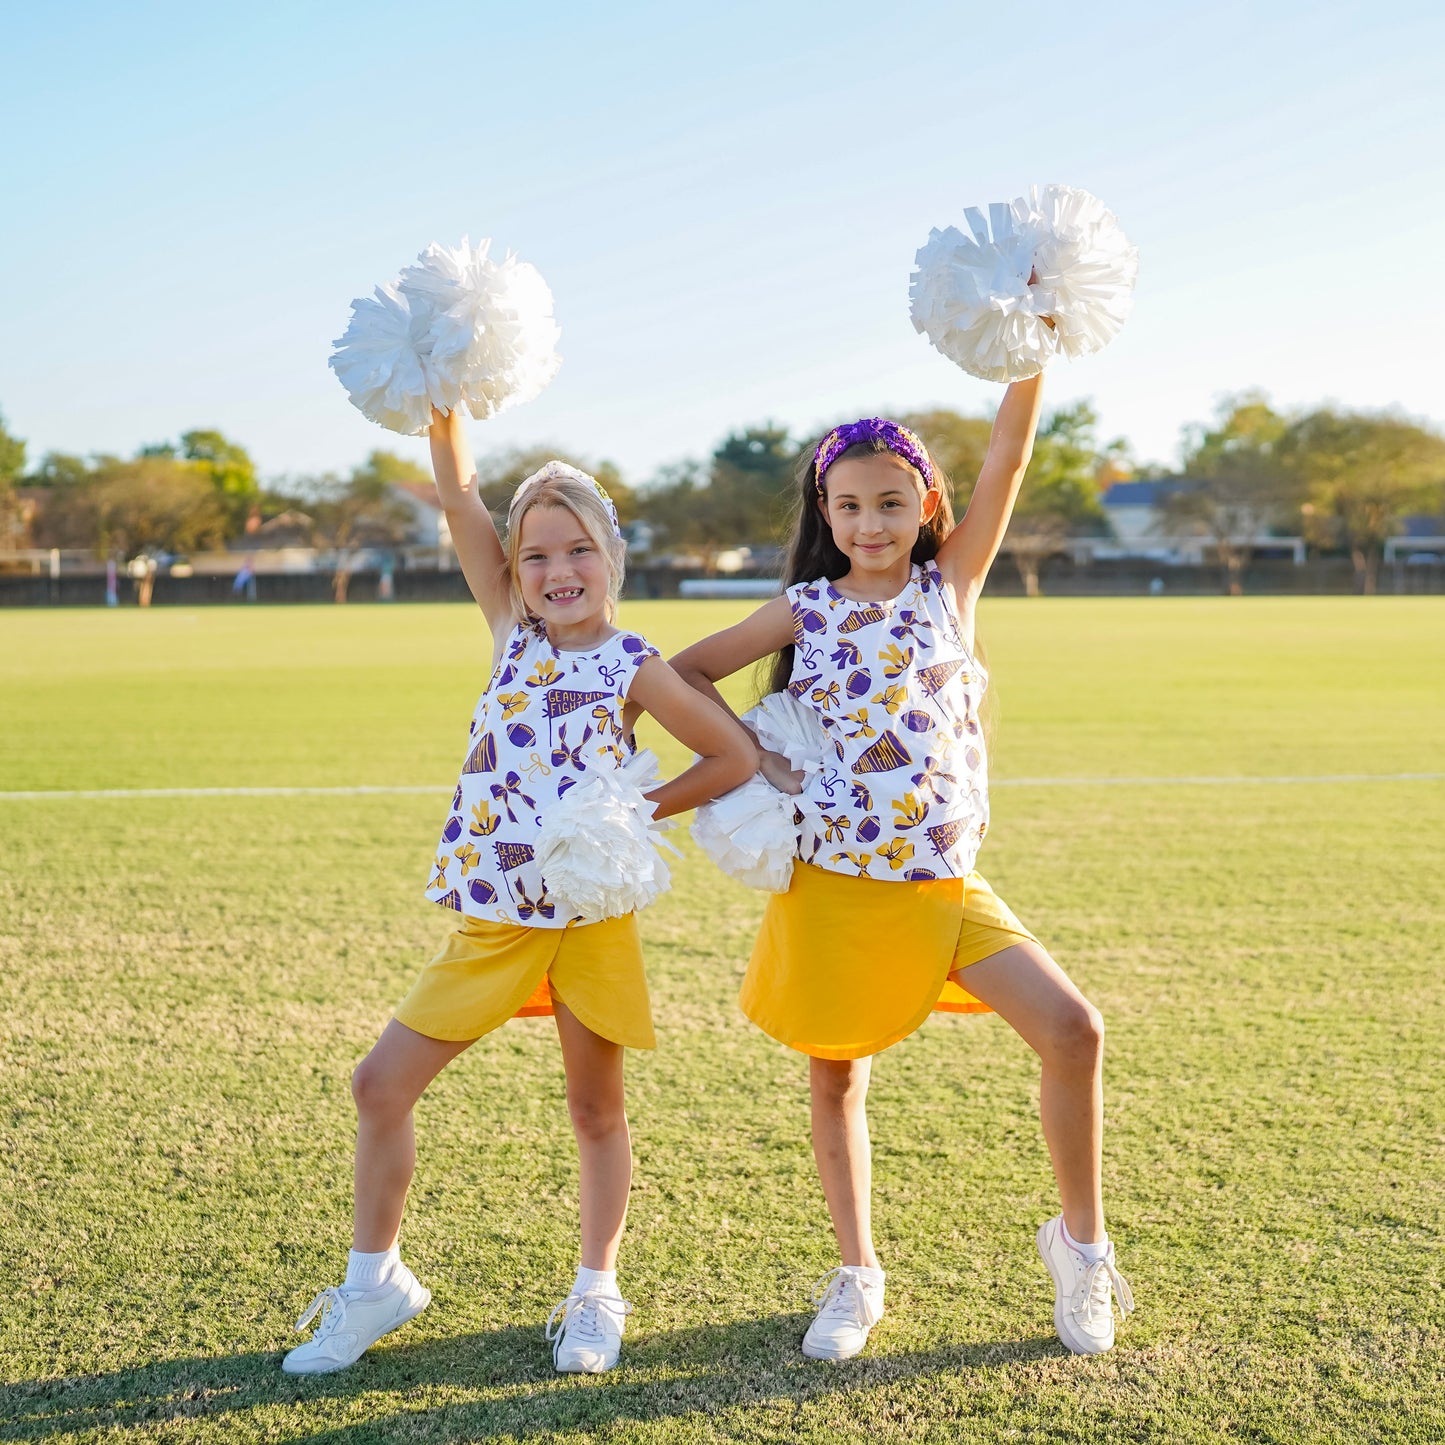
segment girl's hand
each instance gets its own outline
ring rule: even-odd
[[[787,759],[782,754],[768,750],[760,750],[760,763],[759,770],[770,784],[782,794],[797,795],[802,792],[804,776],[802,770],[794,770]]]
[[[654,818],[663,818],[710,801],[746,781],[759,769],[758,750],[753,737],[726,710],[686,684],[659,656],[649,656],[638,667],[628,694],[628,704],[649,713],[664,729],[698,756],[698,761],[679,776],[644,794],[655,806]]]

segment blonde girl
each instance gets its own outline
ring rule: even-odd
[[[282,1368],[292,1374],[326,1373],[348,1367],[377,1340],[426,1308],[431,1296],[399,1257],[399,1227],[416,1157],[412,1107],[437,1074],[479,1038],[515,1015],[555,1016],[580,1164],[580,1265],[575,1282],[547,1325],[560,1371],[602,1372],[616,1363],[628,1306],[617,1288],[616,1263],[631,1179],[631,1152],[623,1089],[623,1048],[651,1048],[655,1042],[634,914],[584,923],[551,895],[533,857],[539,819],[587,775],[619,768],[632,756],[634,720],[645,711],[700,758],[690,769],[646,795],[660,818],[705,802],[753,775],[758,755],[747,734],[719,707],[687,686],[642,637],[613,626],[625,551],[610,500],[591,477],[555,461],[519,485],[510,505],[505,547],[479,497],[467,436],[456,412],[434,416],[429,437],[436,483],[462,569],[495,641],[491,675],[474,714],[461,773],[430,876],[427,895],[456,915],[456,929],[418,978],[352,1079],[357,1115],[353,1243],[344,1284],[320,1291],[297,1325],[322,1317],[312,1338],[286,1355]]]
[[[1100,1015],[972,866],[988,819],[986,761],[978,709],[987,678],[974,652],[975,605],[1003,537],[1031,452],[1041,403],[1039,378],[1010,385],[996,416],[987,455],[963,521],[954,527],[944,478],[919,437],[887,419],[866,418],[829,433],[800,468],[798,510],[786,567],[786,591],[743,622],[687,648],[672,664],[699,692],[722,704],[715,682],[772,655],[772,691],[786,690],[816,712],[829,763],[805,780],[778,753],[763,753],[763,773],[779,788],[798,795],[801,843],[789,891],[771,898],[742,988],[741,1007],[766,1033],[809,1057],[814,1155],[842,1259],[815,1291],[818,1312],[801,1345],[810,1358],[845,1359],[859,1352],[884,1308],[884,1275],[870,1233],[870,1143],[865,1104],[873,1056],[914,1031],[933,1009],[999,1013],[1036,1052],[1041,1062],[1041,1117],[1061,1198],[1061,1213],[1038,1229],[1037,1244],[1056,1285],[1055,1328],[1070,1351],[1098,1354],[1114,1343],[1111,1290],[1126,1312],[1133,1304],[1106,1235],[1101,1190],[1103,1024]]]

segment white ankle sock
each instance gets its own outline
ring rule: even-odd
[[[1076,1241],[1069,1232],[1067,1226],[1061,1222],[1064,1236],[1067,1243],[1073,1248],[1090,1264],[1106,1258],[1111,1244],[1106,1233],[1100,1241],[1086,1243]]]
[[[589,1292],[599,1293],[610,1298],[619,1298],[616,1270],[595,1270],[580,1265],[571,1293],[581,1296]]]
[[[885,1271],[880,1267],[854,1266],[853,1270],[856,1277],[865,1284],[871,1286],[882,1286],[885,1281]]]
[[[389,1283],[394,1273],[402,1268],[398,1246],[385,1251],[370,1253],[353,1250],[349,1252],[348,1268],[345,1284],[352,1287],[370,1290],[379,1288]]]

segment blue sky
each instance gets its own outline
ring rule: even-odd
[[[1425,4],[1097,5],[838,4],[418,6],[353,3],[6,7],[0,124],[0,413],[32,450],[119,451],[212,425],[248,446],[268,476],[347,468],[377,445],[423,459],[425,443],[386,434],[353,411],[325,362],[355,297],[392,275],[429,241],[488,235],[537,265],[555,292],[565,365],[540,399],[472,432],[478,449],[552,441],[644,480],[661,463],[707,452],[730,427],[776,419],[802,433],[843,416],[940,404],[976,411],[997,404],[998,388],[963,376],[913,332],[906,310],[911,257],[932,226],[960,222],[963,205],[1011,198],[1032,182],[1060,181],[1092,190],[1113,208],[1142,253],[1135,316],[1107,352],[1055,370],[1049,400],[1094,399],[1107,436],[1125,434],[1144,458],[1173,459],[1182,424],[1207,417],[1221,393],[1260,385],[1280,403],[1392,407],[1445,424],[1444,298],[1434,276],[1445,247],[1445,111],[1438,99],[1445,11]]]

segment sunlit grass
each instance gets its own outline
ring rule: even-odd
[[[877,1234],[890,1274],[889,1312],[860,1360],[835,1368],[798,1356],[807,1284],[836,1261],[807,1143],[805,1070],[741,1019],[733,998],[762,902],[688,855],[673,892],[643,917],[661,1047],[628,1059],[638,1167],[621,1281],[638,1308],[620,1371],[595,1381],[554,1377],[540,1327],[575,1265],[575,1163],[549,1023],[511,1023],[446,1072],[420,1107],[421,1161],[403,1244],[437,1301],[421,1319],[337,1378],[289,1381],[275,1367],[313,1290],[336,1279],[348,1236],[352,1114],[346,1077],[447,925],[419,893],[489,649],[474,609],[434,606],[9,614],[0,620],[0,790],[436,783],[437,796],[0,801],[0,1264],[0,1440],[526,1439],[1435,1440],[1445,1434],[1437,1373],[1445,1342],[1439,1058],[1445,782],[998,787],[983,870],[1104,1011],[1109,1026],[1107,1176],[1111,1226],[1140,1305],[1110,1357],[1076,1360],[1057,1347],[1032,1229],[1055,1208],[1028,1053],[996,1018],[937,1019],[878,1061],[873,1097]],[[1431,599],[991,602],[982,623],[997,682],[998,780],[1296,775],[1441,772],[1445,615]],[[669,651],[743,613],[734,603],[634,604],[623,617]]]

